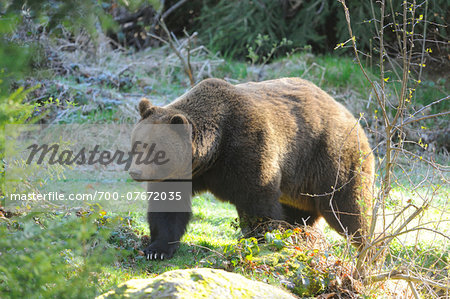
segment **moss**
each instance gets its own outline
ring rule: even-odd
[[[289,294],[282,290],[260,282],[250,280],[245,278],[240,275],[224,271],[204,268],[194,269],[178,270],[167,272],[153,279],[134,279],[122,284],[115,290],[109,292],[97,298],[187,298],[191,297],[222,298],[294,298]]]

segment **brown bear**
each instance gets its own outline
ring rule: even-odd
[[[204,80],[173,102],[163,107],[155,107],[146,99],[141,100],[139,107],[141,118],[136,127],[148,124],[192,124],[192,183],[193,193],[209,191],[219,199],[236,205],[243,233],[251,231],[263,220],[270,219],[312,225],[322,216],[335,231],[352,238],[352,243],[358,247],[364,244],[368,226],[368,219],[371,208],[374,173],[374,159],[367,137],[358,122],[346,108],[311,82],[296,78],[284,78],[262,82],[233,85],[219,79]],[[144,250],[148,258],[171,258],[189,222],[190,213],[176,212],[162,213],[148,212],[152,243]],[[139,179],[139,173],[132,166],[130,173],[134,179]]]

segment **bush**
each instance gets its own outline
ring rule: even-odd
[[[254,45],[258,35],[268,36],[270,42],[262,55],[266,55],[273,48],[269,45],[277,44],[285,38],[292,41],[292,45],[279,48],[276,54],[283,54],[292,49],[310,44],[319,50],[326,48],[328,43],[326,32],[328,26],[326,17],[336,4],[325,2],[321,6],[314,2],[304,3],[299,10],[288,5],[280,5],[279,1],[264,0],[260,1],[243,0],[238,2],[221,0],[216,4],[212,1],[205,1],[199,20],[199,26],[198,30],[202,36],[208,40],[211,48],[220,51],[225,55],[240,58],[247,57],[247,45]],[[334,43],[327,46],[332,47]]]
[[[74,216],[35,214],[29,214],[22,218],[13,217],[6,222],[0,223],[0,256],[0,298],[91,298],[99,293],[99,283],[98,279],[101,272],[100,263],[110,263],[110,254],[105,250],[107,237],[106,230],[97,229],[96,219],[91,216],[78,218]]]
[[[247,45],[253,46],[258,34],[269,37],[270,44],[262,55],[267,55],[274,45],[285,39],[292,41],[291,45],[277,49],[275,56],[283,55],[292,50],[307,45],[312,45],[314,53],[331,51],[340,42],[348,40],[347,28],[344,14],[338,1],[290,1],[282,0],[278,1],[264,0],[255,1],[249,0],[236,1],[216,0],[204,0],[198,22],[194,23],[194,27],[209,44],[210,49],[221,51],[223,55],[244,59],[247,55]],[[450,47],[445,43],[448,39],[446,13],[445,9],[447,1],[443,0],[430,1],[429,6],[421,5],[420,10],[423,18],[428,18],[427,39],[441,43],[433,43],[432,51],[428,54],[438,57],[446,58]],[[380,19],[378,9],[372,9],[373,1],[359,1],[352,0],[347,3],[352,15],[355,36],[375,36],[372,18]],[[360,50],[369,51],[377,41],[367,38],[358,43]],[[395,34],[387,27],[385,39],[387,44],[393,44],[397,41]],[[403,0],[398,0],[388,1],[392,7],[392,11],[399,11]],[[416,32],[423,32],[424,26],[420,23]],[[398,49],[393,47],[387,50],[395,53]],[[391,7],[388,7],[390,13]]]

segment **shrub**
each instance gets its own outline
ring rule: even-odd
[[[0,224],[0,256],[0,298],[91,298],[99,293],[99,276],[101,272],[100,266],[102,262],[109,262],[110,256],[106,250],[107,230],[98,229],[96,219],[91,216],[78,218],[74,216],[35,214],[29,214],[24,217],[14,217]]]
[[[246,45],[254,45],[258,35],[268,36],[269,40],[268,46],[262,56],[267,55],[272,48],[270,45],[279,44],[284,38],[293,42],[291,45],[279,48],[274,56],[283,55],[291,50],[311,44],[314,52],[322,52],[331,51],[338,42],[347,40],[348,36],[345,17],[338,1],[281,1],[261,0],[257,1],[247,0],[238,1],[214,0],[205,0],[197,21],[192,29],[199,31],[200,35],[210,44],[208,48],[220,51],[225,55],[243,59],[248,55]],[[431,40],[440,42],[434,44],[431,56],[446,58],[449,51],[449,46],[445,44],[448,39],[446,14],[445,7],[447,7],[445,0],[430,1],[427,14],[428,21],[427,36]],[[352,22],[357,25],[354,29],[355,36],[375,36],[373,20],[379,18],[379,11],[373,7],[373,1],[359,1],[351,0],[347,4],[352,14]],[[377,41],[370,38],[366,38],[359,43],[359,49],[369,51]],[[395,34],[388,25],[386,32],[385,43],[394,45],[396,41]],[[403,0],[394,0],[390,2],[389,12],[398,11]],[[423,32],[424,28],[420,23],[416,32]],[[393,47],[388,50],[394,53],[400,49]]]
[[[325,34],[327,26],[327,18],[318,16],[328,15],[333,4],[324,3],[323,7],[317,7],[316,3],[307,3],[299,10],[283,5],[278,1],[265,0],[261,1],[253,1],[245,0],[236,2],[222,0],[216,4],[212,1],[205,1],[199,20],[199,33],[210,42],[210,48],[221,51],[224,55],[242,58],[247,56],[247,45],[254,45],[258,35],[267,36],[270,42],[262,55],[267,55],[272,48],[270,45],[277,44],[285,38],[292,41],[292,45],[286,46],[277,50],[277,55],[283,54],[296,47],[301,47],[308,44],[312,44],[324,49],[318,45],[327,44],[327,38]]]

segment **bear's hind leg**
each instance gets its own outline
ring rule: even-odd
[[[283,220],[283,214],[281,205],[276,196],[269,196],[256,197],[253,201],[251,198],[246,198],[249,200],[240,201],[236,201],[235,205],[239,216],[240,225],[242,232],[245,237],[258,237],[263,236],[266,231],[271,229],[267,225],[270,220]]]
[[[283,212],[283,214],[285,221],[293,225],[298,224],[303,225],[314,226],[320,217],[317,213],[301,210],[299,209],[286,204],[282,204]]]
[[[339,202],[343,202],[336,198],[333,201],[333,210],[331,207],[329,201],[323,201],[321,209],[322,215],[329,225],[335,230],[342,235],[351,237],[351,243],[358,248],[365,244],[366,224],[364,217],[361,213],[358,203],[354,202],[349,204],[348,201],[345,206],[340,206],[335,203]]]

